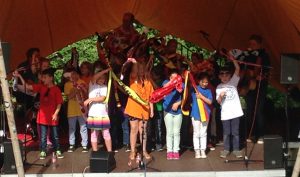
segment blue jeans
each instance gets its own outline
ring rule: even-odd
[[[58,150],[60,150],[59,140],[58,131],[58,127],[56,126],[52,126],[44,125],[40,124],[41,132],[40,143],[40,147],[41,151],[46,151],[47,143],[47,134],[48,126],[51,132],[52,144],[55,151]]]
[[[155,110],[154,118],[155,124],[155,135],[156,145],[160,145],[161,147],[162,143],[162,131],[163,115],[163,111],[159,111]]]
[[[123,114],[122,119],[122,123],[123,139],[123,145],[127,145],[130,144],[129,139],[130,139],[129,130],[129,117],[128,115],[124,113],[124,108],[122,111]]]
[[[77,121],[79,122],[81,138],[82,139],[81,144],[83,146],[87,146],[88,142],[88,134],[87,130],[86,121],[82,116],[76,116],[74,117],[68,117],[69,131],[69,144],[71,145],[75,145],[75,139],[76,139],[75,135],[76,129],[76,125]]]
[[[155,109],[154,112],[154,117],[148,121],[147,126],[147,138],[148,142],[147,143],[148,147],[146,148],[151,149],[155,147],[157,149],[161,149],[162,147],[162,132],[163,127],[162,127],[164,115],[163,116],[163,111],[159,111]]]
[[[222,120],[223,128],[223,136],[224,146],[224,150],[230,151],[230,135],[232,135],[233,139],[232,138],[233,149],[234,151],[238,151],[240,149],[239,146],[239,127],[240,117],[228,120]]]

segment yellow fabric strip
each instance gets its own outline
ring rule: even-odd
[[[124,90],[130,97],[139,103],[143,105],[149,105],[149,103],[145,101],[141,98],[140,97],[136,92],[129,87],[124,84],[113,72],[111,72],[112,76],[112,77]]]
[[[109,76],[107,88],[107,94],[105,99],[103,103],[106,103],[107,104],[109,100],[111,88],[112,78],[112,71],[109,71]]]
[[[187,73],[185,77],[185,86],[183,96],[181,107],[182,113],[183,115],[188,116],[189,114],[189,110],[184,110],[184,105],[186,104],[188,95],[188,85],[187,87],[188,82],[188,78],[189,74]]]

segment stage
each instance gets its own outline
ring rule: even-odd
[[[160,170],[162,172],[154,172],[153,170],[147,169],[147,176],[156,176],[163,177],[167,176],[174,177],[181,176],[190,177],[195,176],[218,177],[235,177],[259,176],[261,177],[266,176],[271,177],[278,176],[285,176],[285,169],[278,169],[264,170],[264,162],[250,163],[249,164],[247,169],[244,162],[229,163],[225,163],[225,159],[219,158],[219,153],[223,146],[217,146],[215,151],[208,152],[208,159],[194,159],[194,151],[188,150],[183,152],[180,160],[166,160],[166,151],[158,152],[152,152],[153,159],[147,166]],[[144,176],[143,171],[138,170],[128,173],[126,172],[131,169],[128,165],[128,157],[129,153],[124,152],[124,148],[115,153],[115,158],[118,166],[110,173],[89,173],[89,159],[90,153],[82,153],[81,148],[77,148],[75,152],[71,153],[64,151],[65,159],[58,159],[57,166],[55,169],[51,163],[51,155],[44,160],[39,160],[39,152],[37,148],[31,147],[27,155],[28,163],[46,163],[50,165],[49,167],[29,166],[25,167],[26,176],[102,176]],[[248,143],[248,154],[252,152],[249,158],[255,160],[263,160],[263,145]],[[228,156],[227,160],[237,160],[232,154]],[[1,174],[0,176],[6,177],[15,176],[17,175]]]

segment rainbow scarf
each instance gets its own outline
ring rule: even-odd
[[[197,103],[199,110],[200,116],[200,120],[201,122],[205,122],[208,121],[209,117],[206,108],[205,110],[205,106],[203,100],[197,98],[196,101],[197,99]],[[193,87],[196,93],[200,93],[199,92],[197,88],[196,83],[191,73],[189,73],[190,80]]]

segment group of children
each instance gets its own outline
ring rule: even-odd
[[[91,129],[90,140],[93,152],[98,150],[98,139],[99,131],[101,130],[107,151],[112,151],[112,140],[109,129],[111,128],[106,99],[108,91],[107,84],[108,72],[112,69],[108,68],[103,70],[98,70],[91,76],[79,75],[78,71],[74,69],[69,71],[70,75],[64,86],[64,92],[68,99],[68,109],[67,113],[69,128],[69,147],[68,152],[73,152],[75,149],[75,137],[76,123],[79,122],[81,138],[82,152],[88,152],[88,129]],[[46,155],[47,137],[48,126],[51,131],[52,138],[51,141],[58,158],[64,158],[60,150],[58,128],[58,116],[63,100],[60,89],[54,83],[53,69],[45,69],[41,74],[40,83],[32,84],[26,83],[20,74],[15,70],[14,76],[20,78],[23,86],[27,89],[40,94],[40,105],[37,117],[37,123],[40,128],[40,159],[45,159]],[[242,157],[239,145],[239,122],[240,118],[243,114],[237,90],[237,85],[239,81],[239,64],[233,59],[235,70],[232,75],[229,68],[221,68],[218,75],[221,82],[216,89],[216,100],[221,106],[221,118],[223,126],[223,132],[224,150],[220,152],[220,157],[225,158],[233,149],[233,154],[238,158]],[[198,83],[196,90],[192,90],[192,100],[190,113],[193,129],[193,144],[195,152],[195,158],[206,158],[207,140],[207,128],[210,120],[202,121],[197,99],[202,99],[206,112],[209,118],[211,112],[210,107],[214,99],[212,92],[208,87],[209,83],[209,76],[205,73],[201,73],[196,76]],[[164,119],[166,131],[167,160],[180,159],[180,131],[183,117],[181,112],[182,94],[174,88],[171,93],[163,97],[163,105]],[[124,113],[129,116],[130,132],[130,153],[129,158],[133,160],[136,156],[136,151],[137,135],[139,134],[140,142],[144,141],[142,149],[144,157],[147,159],[151,158],[146,149],[147,135],[146,127],[148,120],[154,116],[154,106],[151,102],[149,105],[143,105],[129,96]],[[139,95],[143,99],[148,102],[153,91],[153,80],[145,72],[144,65],[135,61],[131,69],[129,87]],[[176,69],[169,72],[169,78],[162,83],[161,87],[167,86],[169,82],[180,74]],[[232,134],[232,149],[230,146],[230,140]],[[183,83],[181,87],[186,87]],[[85,68],[84,64],[80,67]]]
[[[111,139],[109,131],[110,125],[110,120],[108,116],[108,111],[107,104],[103,102],[107,95],[107,87],[106,83],[107,79],[107,72],[111,69],[107,69],[96,73],[92,76],[84,75],[86,74],[80,75],[76,69],[71,69],[64,75],[68,80],[64,85],[64,93],[67,97],[67,114],[69,129],[69,147],[68,152],[73,152],[75,149],[75,134],[77,122],[79,122],[81,138],[82,152],[88,152],[88,132],[87,128],[91,129],[91,143],[93,151],[98,151],[98,138],[99,130],[102,130],[103,137],[106,145],[107,151],[112,151]],[[60,148],[58,128],[59,120],[59,113],[63,103],[63,99],[61,90],[54,82],[54,69],[48,68],[39,71],[39,80],[35,83],[30,82],[27,78],[26,81],[21,74],[17,70],[13,72],[14,79],[20,79],[21,84],[16,85],[16,90],[17,90],[26,94],[35,95],[36,92],[39,96],[39,105],[36,118],[37,130],[40,140],[40,159],[46,159],[47,145],[52,145],[53,149],[56,154],[57,158],[64,158]],[[86,63],[82,63],[80,71],[84,74],[88,64]],[[50,61],[46,60],[39,63],[40,64]],[[86,85],[86,80],[90,84]],[[83,111],[88,110],[88,113]],[[49,138],[51,134],[51,140]]]
[[[235,71],[232,75],[230,68],[221,68],[218,75],[221,82],[216,89],[216,99],[221,107],[221,119],[223,126],[223,132],[224,150],[220,152],[220,157],[225,158],[229,155],[231,148],[234,155],[238,158],[242,158],[242,152],[240,151],[239,136],[239,121],[243,113],[237,90],[237,85],[239,81],[239,64],[234,60]],[[207,128],[210,120],[202,121],[197,99],[201,99],[203,101],[206,114],[209,118],[211,113],[210,106],[214,100],[212,90],[208,88],[209,82],[209,76],[205,73],[201,73],[197,75],[198,86],[192,92],[192,100],[190,114],[190,118],[192,119],[193,133],[193,145],[195,153],[195,158],[207,158],[206,154],[207,146]],[[181,101],[181,94],[175,88],[171,93],[164,97],[163,107],[165,116],[164,117],[167,133],[166,132],[167,154],[167,159],[179,159],[180,130],[182,121],[182,115],[180,107]],[[174,72],[169,76],[171,81],[178,73]],[[230,140],[232,134],[232,149],[230,145]],[[169,80],[165,80],[163,84],[167,84]]]

